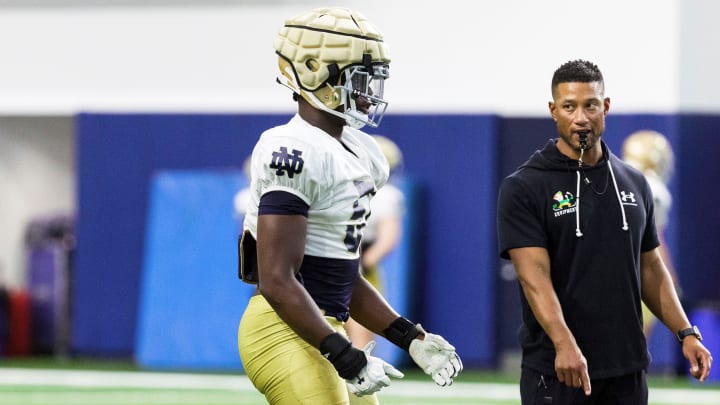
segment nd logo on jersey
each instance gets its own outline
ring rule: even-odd
[[[282,176],[287,174],[289,178],[293,178],[295,174],[301,174],[304,164],[304,160],[301,158],[302,152],[294,149],[292,150],[292,154],[289,154],[286,147],[280,147],[280,151],[273,152],[272,156],[272,160],[269,167],[276,170],[275,175]]]
[[[567,191],[563,193],[562,191],[557,191],[553,196],[553,201],[552,208],[554,212],[555,217],[575,212],[577,203],[576,197],[571,192]]]

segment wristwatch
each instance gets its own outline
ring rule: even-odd
[[[689,328],[683,329],[677,332],[677,337],[681,344],[685,338],[692,335],[696,337],[699,341],[702,341],[702,336],[697,326],[693,325],[693,326]]]

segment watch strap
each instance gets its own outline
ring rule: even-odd
[[[693,325],[692,327],[683,329],[677,332],[677,337],[681,344],[685,338],[689,336],[694,336],[700,341],[702,341],[702,335],[701,335],[697,326]]]

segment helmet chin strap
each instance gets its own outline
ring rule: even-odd
[[[354,109],[350,109],[344,113],[347,125],[355,129],[360,129],[367,125],[374,127],[377,125],[372,125],[369,121],[367,115],[360,112]]]
[[[283,74],[276,78],[276,82],[288,88],[294,92],[299,94],[309,102],[316,108],[327,112],[338,117],[345,119],[346,125],[355,129],[360,129],[366,126],[376,128],[380,124],[370,119],[369,115],[357,110],[357,106],[355,100],[345,87],[339,86],[334,87],[342,91],[342,104],[346,106],[345,112],[341,112],[328,108],[314,93],[300,89],[292,81],[287,79]],[[293,74],[289,67],[285,69],[289,74]]]

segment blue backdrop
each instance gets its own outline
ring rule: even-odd
[[[237,280],[237,264],[236,239],[243,220],[242,214],[234,212],[233,201],[237,192],[247,186],[247,180],[241,171],[195,170],[164,170],[153,176],[150,190],[145,249],[136,339],[136,358],[139,364],[148,368],[178,368],[231,369],[240,367],[235,330],[254,287]],[[407,211],[403,223],[406,233],[395,250],[383,260],[381,273],[385,298],[401,313],[411,316],[412,302],[409,296],[416,278],[412,272],[416,239],[412,237],[418,221],[414,203],[419,196],[412,180],[404,178],[395,183],[406,195]],[[395,364],[405,361],[404,351],[380,338],[373,354]]]
[[[468,366],[496,365],[498,352],[515,344],[518,315],[516,284],[501,279],[495,245],[495,204],[498,182],[556,132],[551,119],[505,118],[487,115],[387,115],[379,132],[393,138],[405,154],[405,174],[412,177],[424,198],[417,200],[417,211],[423,213],[413,237],[419,240],[412,271],[416,274],[418,287],[410,294],[411,313],[430,330],[444,335],[457,346]],[[135,356],[142,274],[145,255],[148,196],[153,173],[170,169],[222,170],[240,168],[262,130],[286,121],[289,115],[257,115],[83,114],[77,117],[78,221],[78,244],[74,284],[73,350],[79,354]],[[715,264],[720,260],[719,210],[711,209],[720,192],[711,182],[717,172],[708,152],[720,146],[720,117],[689,115],[609,115],[605,140],[617,154],[624,136],[639,128],[656,129],[668,135],[677,153],[677,171],[671,186],[675,196],[668,241],[685,291],[684,300],[689,309],[720,300],[717,284],[720,270]]]
[[[238,226],[234,220],[233,199],[235,193],[246,186],[245,176],[239,171],[172,170],[159,172],[152,178],[143,270],[141,279],[136,346],[136,358],[141,365],[157,368],[206,368],[217,369],[238,367],[237,340],[232,331],[237,327],[243,307],[253,292],[254,287],[238,281],[236,273]]]
[[[285,121],[288,117],[277,115],[245,116],[229,115],[163,115],[81,114],[76,119],[77,142],[78,208],[76,269],[74,273],[73,308],[73,349],[78,354],[114,356],[130,356],[134,355],[138,300],[143,259],[147,203],[151,176],[160,169],[221,169],[241,167],[245,157],[251,153],[252,146],[261,130]]]

